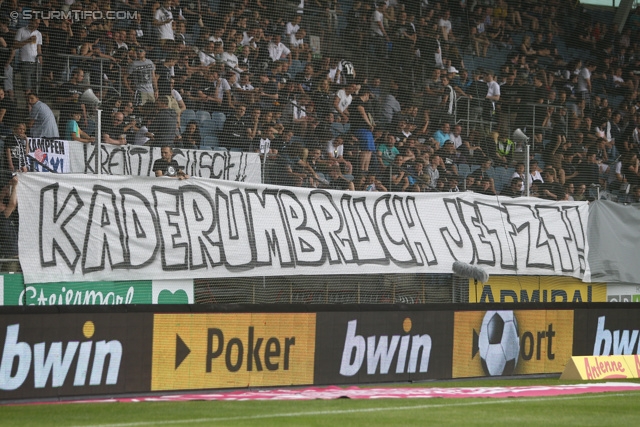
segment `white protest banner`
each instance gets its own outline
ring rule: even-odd
[[[583,202],[552,202],[532,198],[514,199],[483,196],[471,193],[391,193],[347,192],[273,186],[194,178],[182,181],[168,178],[75,175],[25,174],[20,179],[18,191],[20,216],[19,241],[20,260],[26,282],[204,278],[209,277],[399,273],[450,273],[455,260],[480,266],[492,274],[564,275],[582,278],[588,268],[586,231],[589,204]]]
[[[70,165],[70,152],[69,141],[43,138],[28,138],[28,147],[30,162],[34,171],[43,172],[67,173],[71,172]]]
[[[178,163],[189,175],[199,177],[258,183],[262,182],[261,176],[262,168],[259,154],[253,153],[201,150],[193,150],[174,148],[174,158]],[[156,176],[152,169],[154,161],[161,158],[159,147],[151,147],[131,145],[118,146],[103,144],[101,148],[101,174],[109,175]],[[70,142],[71,146],[71,173],[95,174],[98,170],[98,158],[95,144],[89,144]]]

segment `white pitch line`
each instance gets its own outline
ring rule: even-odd
[[[262,414],[258,415],[231,417],[207,418],[177,420],[155,421],[146,421],[127,423],[99,424],[72,426],[75,427],[133,427],[184,424],[210,423],[217,422],[259,420],[273,418],[285,418],[309,416],[338,415],[379,412],[411,410],[450,407],[458,407],[488,405],[502,403],[537,402],[564,400],[574,400],[596,398],[603,398],[602,394],[583,394],[581,395],[562,395],[536,398],[516,398],[492,399],[454,404],[441,404],[421,405],[375,408],[369,408],[342,410],[315,411],[288,413]],[[625,393],[606,393],[606,396],[622,396],[630,394],[635,392],[629,392]]]

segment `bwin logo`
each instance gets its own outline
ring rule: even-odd
[[[427,334],[421,335],[408,335],[411,330],[412,323],[410,318],[406,318],[403,323],[403,330],[407,335],[380,336],[370,336],[366,338],[356,334],[357,320],[348,321],[347,332],[341,361],[340,374],[344,376],[354,376],[360,371],[366,355],[367,363],[367,374],[372,375],[377,373],[379,367],[379,374],[388,374],[393,361],[397,357],[395,374],[416,373],[419,364],[419,373],[427,373],[432,343],[431,337]]]
[[[118,340],[91,342],[68,341],[65,349],[62,342],[53,342],[49,344],[45,342],[36,343],[31,347],[29,343],[19,341],[20,324],[8,325],[0,367],[0,390],[15,390],[23,385],[33,365],[34,388],[44,388],[51,376],[51,387],[63,387],[73,361],[77,360],[73,382],[73,386],[85,386],[91,360],[93,355],[89,385],[94,386],[101,385],[105,361],[109,355],[109,362],[106,378],[106,385],[112,385],[117,383],[122,353],[122,344]],[[83,335],[89,340],[94,335],[95,329],[93,322],[87,321],[83,326]]]

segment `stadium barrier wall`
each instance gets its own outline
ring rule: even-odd
[[[484,284],[469,280],[468,285],[454,286],[452,276],[424,276],[425,282],[418,277],[404,279],[401,283],[380,288],[366,276],[346,276],[360,281],[357,288],[332,277],[337,286],[329,287],[315,280],[312,286],[304,278],[290,283],[274,278],[267,283],[259,280],[223,280],[205,279],[69,282],[25,284],[23,274],[0,273],[0,306],[39,305],[100,305],[155,304],[208,304],[215,300],[217,304],[230,303],[264,304],[271,303],[329,304],[359,303],[370,304],[409,304],[455,302],[485,303],[593,302],[640,302],[640,284],[584,283],[577,279],[559,276],[491,276],[488,282]],[[261,296],[255,293],[260,291],[267,293]]]
[[[275,386],[344,384],[362,384],[487,376],[560,373],[572,355],[623,355],[638,354],[640,303],[529,303],[525,304],[486,304],[480,309],[474,304],[394,305],[321,305],[219,306],[187,305],[4,307],[0,309],[0,401],[28,399],[61,399],[77,396],[99,396],[120,394]]]
[[[88,282],[70,282],[25,284],[23,274],[0,274],[0,306],[43,305],[106,305],[139,304],[194,304],[194,283],[193,279],[173,280],[104,281]]]

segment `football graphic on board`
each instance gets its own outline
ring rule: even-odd
[[[493,376],[510,375],[514,373],[518,360],[520,348],[520,344],[517,321],[513,311],[487,311],[483,319],[479,334],[477,337],[477,350],[479,353],[482,367],[486,375]],[[474,355],[476,350],[474,347]]]

